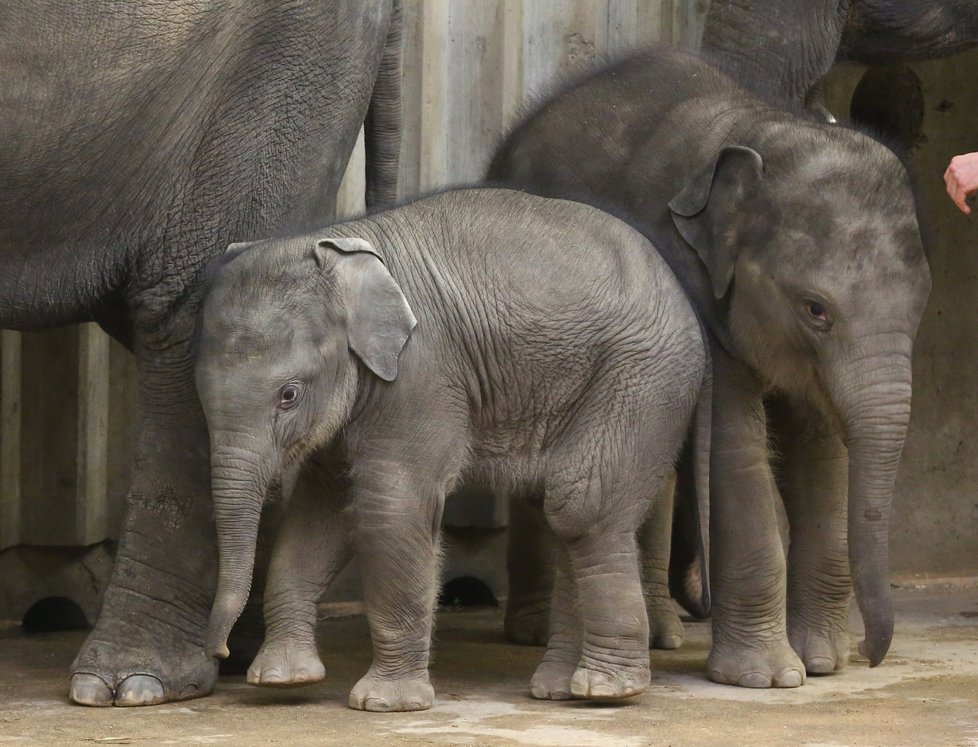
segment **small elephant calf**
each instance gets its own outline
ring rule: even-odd
[[[535,698],[621,698],[641,692],[649,684],[648,627],[638,568],[635,532],[677,457],[706,377],[706,353],[699,325],[675,278],[646,239],[626,224],[587,205],[497,189],[469,189],[445,193],[305,236],[232,246],[214,277],[203,310],[196,379],[211,435],[214,505],[219,534],[220,570],[208,645],[213,656],[227,656],[226,637],[248,598],[262,501],[269,483],[286,465],[305,460],[273,554],[265,598],[267,639],[248,676],[254,684],[291,685],[319,680],[325,674],[315,648],[316,602],[338,571],[356,554],[375,654],[373,664],[349,696],[352,708],[380,711],[420,710],[433,704],[428,665],[437,579],[439,525],[445,495],[465,482],[518,491],[540,506],[562,546],[562,569],[553,604],[560,625],[530,686]]]

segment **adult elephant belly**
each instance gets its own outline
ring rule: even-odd
[[[208,260],[233,241],[304,228],[330,218],[342,172],[368,108],[379,71],[394,58],[396,3],[352,0],[303,4],[273,4],[243,1],[144,3],[45,0],[0,8],[0,244],[0,326],[35,330],[82,320],[96,320],[131,347],[139,362],[141,411],[126,521],[116,563],[99,620],[72,667],[71,699],[89,705],[143,705],[203,695],[212,690],[217,670],[202,648],[216,571],[215,535],[209,493],[208,439],[193,384],[190,343],[196,323],[198,275]]]

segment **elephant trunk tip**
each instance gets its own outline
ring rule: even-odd
[[[231,630],[237,620],[244,605],[215,603],[211,613],[206,648],[208,656],[220,659],[225,659],[229,657],[230,653],[227,643]]]
[[[868,659],[871,668],[878,666],[883,660],[887,653],[892,640],[893,630],[893,622],[892,618],[865,623],[866,637],[859,645],[859,652]]]
[[[226,629],[231,626],[219,625],[212,625],[208,633],[206,652],[211,658],[225,659],[229,657],[230,653],[227,642],[229,631]]]

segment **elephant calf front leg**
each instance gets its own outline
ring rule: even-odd
[[[303,468],[291,499],[273,552],[265,594],[264,611],[267,627],[265,640],[247,674],[247,683],[260,686],[294,687],[313,683],[324,679],[325,671],[316,646],[315,631],[318,620],[317,603],[336,576],[347,564],[353,553],[352,524],[343,485],[333,471],[312,461]]]
[[[711,476],[711,514],[710,518],[713,646],[706,666],[709,678],[718,683],[758,688],[801,686],[805,680],[805,667],[788,643],[785,618],[786,588],[785,558],[778,529],[776,501],[780,500],[768,457],[766,420],[759,384],[750,372],[715,349],[715,397]]]
[[[384,480],[382,471],[363,468],[362,473],[371,476],[371,486],[359,485],[353,498],[356,527],[356,552],[373,647],[373,663],[351,692],[349,702],[351,708],[370,711],[414,711],[431,708],[434,692],[429,680],[428,669],[438,570],[437,534],[444,497],[432,495],[432,484],[421,485],[401,475]]]
[[[830,674],[845,667],[849,659],[849,604],[852,593],[847,546],[848,455],[843,443],[833,427],[813,408],[781,402],[772,407],[772,419],[781,433],[782,452],[781,489],[790,523],[790,540],[788,560],[788,598],[787,625],[790,644],[802,659],[809,674]]]

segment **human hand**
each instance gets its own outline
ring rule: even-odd
[[[951,161],[944,175],[944,179],[948,194],[961,211],[967,215],[971,213],[971,209],[966,202],[966,198],[978,189],[978,152],[954,156]]]

